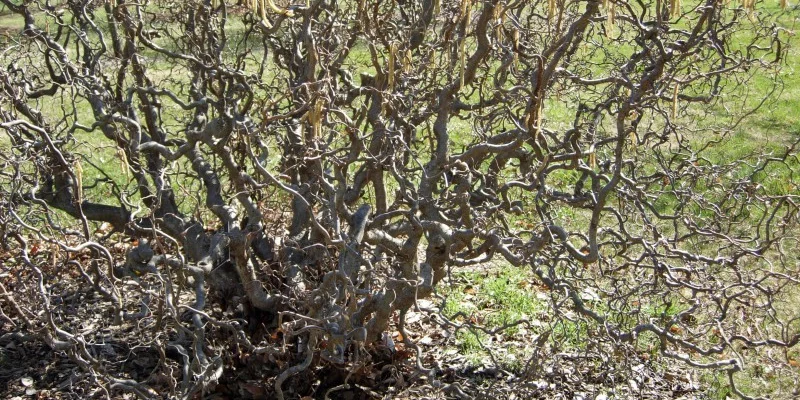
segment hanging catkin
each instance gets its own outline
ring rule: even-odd
[[[670,0],[670,17],[674,17],[680,14],[681,10],[682,4],[681,0]],[[742,0],[745,1],[749,1],[747,0]]]
[[[321,137],[321,124],[322,116],[323,100],[317,98],[308,113],[308,120],[311,126],[313,131],[314,137]]]
[[[536,127],[536,135],[537,137],[541,134],[542,130],[543,107],[543,102],[541,101],[540,100],[539,105],[537,110]]]
[[[77,191],[76,196],[77,194],[76,202],[79,204],[83,202],[83,191],[82,187],[83,173],[80,161],[76,159],[74,162],[74,167],[73,171],[75,176],[76,181],[75,184]]]
[[[614,31],[615,21],[615,4],[609,0],[607,7],[607,12],[606,27],[605,31],[607,37],[611,37]]]
[[[463,17],[465,17],[467,16],[467,12],[470,7],[471,3],[471,0],[462,0],[461,5],[461,11],[460,15]]]
[[[258,12],[263,24],[269,28],[273,27],[267,18],[265,6],[264,2],[260,2],[257,0],[252,0],[251,5],[253,12]]]
[[[516,28],[513,28],[512,35],[512,41],[513,47],[516,51],[519,47],[520,35],[520,31]]]
[[[267,3],[271,10],[276,13],[286,15],[290,17],[294,15],[293,11],[288,9],[283,9],[277,6],[273,1],[274,0],[266,0]]]
[[[498,4],[494,9],[495,29],[496,30],[495,34],[495,38],[498,43],[502,43],[504,37],[503,32],[503,28],[505,21],[505,10],[502,6],[502,4]]]
[[[466,60],[466,37],[468,33],[471,15],[471,0],[462,0],[461,7],[461,14],[463,18],[464,28],[463,36],[459,46],[460,68],[459,77],[461,86],[464,86],[465,82]]]
[[[629,134],[629,138],[631,147],[635,152],[637,149],[637,138],[636,134],[635,129],[631,128]]]
[[[403,72],[407,74],[411,72],[413,57],[412,51],[409,49],[407,49],[403,58]]]
[[[124,150],[122,148],[118,148],[116,152],[116,156],[117,156],[120,162],[121,168],[123,171],[125,175],[126,181],[130,179],[129,174],[129,164],[128,164]]]
[[[272,12],[290,17],[294,16],[294,11],[290,9],[284,9],[276,5],[273,0],[250,0],[248,5],[252,12],[260,14],[261,18],[265,25],[270,26],[272,25],[269,22],[266,17],[267,12],[267,8]],[[220,0],[212,0],[212,4],[216,2]]]
[[[556,9],[556,0],[548,0],[548,20],[552,20],[555,15]]]
[[[520,46],[519,42],[520,40],[520,32],[517,28],[512,28],[512,49],[514,50],[512,53],[512,65],[516,68],[518,61],[518,54]]]
[[[266,8],[266,6],[264,2],[262,0],[260,3],[260,12],[262,20],[263,21],[266,23],[267,23]]]

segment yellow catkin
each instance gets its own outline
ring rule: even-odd
[[[411,50],[407,49],[403,58],[403,72],[407,74],[411,72],[412,65],[413,61],[413,55]]]
[[[284,14],[290,17],[293,16],[293,11],[281,8],[276,5],[273,0],[266,0],[267,3],[271,10],[276,13],[280,14]]]
[[[681,12],[682,5],[682,1],[680,0],[670,0],[670,17],[674,17],[679,15]],[[745,1],[749,1],[747,0],[742,0]]]
[[[462,0],[461,5],[461,10],[460,15],[463,17],[465,17],[470,6],[471,1],[469,0]]]
[[[682,0],[676,0],[676,7],[675,14],[676,16],[681,15],[682,11],[683,3],[682,5]]]
[[[512,56],[513,57],[512,62],[512,66],[516,67],[518,60],[518,54],[520,46],[520,32],[517,28],[513,28],[512,33],[512,49],[514,50]]]
[[[388,87],[391,92],[394,88],[395,78],[395,71],[396,55],[397,47],[396,43],[392,43],[389,47],[388,66]]]
[[[122,148],[118,148],[116,154],[120,162],[121,168],[125,174],[126,180],[129,180],[129,164],[128,164],[126,156],[123,149]]]
[[[459,72],[460,86],[464,86],[465,82],[466,60],[466,37],[464,37],[461,41],[459,45],[460,65]],[[464,20],[464,34],[465,36],[468,34],[469,24],[471,16],[471,0],[462,0],[461,7],[461,14]]]
[[[788,1],[786,0],[780,0],[780,6],[782,9],[786,9],[788,6]]]
[[[588,163],[590,167],[590,168],[595,169],[597,164],[596,159],[596,157],[593,146],[592,147],[588,156]]]
[[[673,119],[676,117],[678,108],[678,106],[679,84],[676,83],[675,88],[674,86],[673,98],[671,116]]]
[[[606,30],[606,36],[609,37],[613,35],[615,24],[615,4],[610,1],[607,9]]]
[[[494,9],[494,19],[496,20],[498,24],[502,24],[504,22],[505,16],[505,10],[502,3],[499,3]]]
[[[555,15],[556,7],[556,0],[548,0],[548,20],[552,20]]]
[[[364,28],[369,26],[369,14],[366,10],[365,0],[359,0],[358,7],[357,6],[358,14],[360,17],[360,22]]]
[[[75,176],[76,182],[77,196],[76,201],[78,203],[83,203],[83,191],[82,187],[83,173],[80,161],[75,159],[74,164],[73,172]]]
[[[290,17],[294,16],[293,10],[289,9],[284,9],[276,5],[273,0],[250,0],[248,3],[249,8],[255,13],[261,14],[259,15],[266,26],[271,26],[266,16],[268,8],[272,12]],[[212,4],[213,4],[221,0],[212,0]]]
[[[310,125],[312,134],[315,137],[319,137],[321,133],[322,107],[322,101],[319,99],[315,99],[304,116],[301,119],[301,121],[305,121]]]
[[[254,4],[259,8],[256,8],[260,11],[260,15],[262,20],[265,24],[270,25],[267,18],[266,13],[266,6],[264,2],[260,1],[254,0]]]
[[[539,105],[537,112],[536,127],[536,133],[537,137],[541,132],[542,130],[542,121],[543,109],[542,102],[540,102]]]
[[[502,6],[502,4],[498,4],[494,9],[495,29],[495,38],[498,42],[502,42],[504,37],[503,32],[503,27],[505,20],[505,10]]]
[[[321,137],[321,128],[323,101],[319,99],[317,99],[314,104],[310,113],[309,120],[312,126],[314,134],[314,137]]]
[[[520,36],[520,32],[518,29],[514,28],[512,34],[512,40],[513,46],[516,50],[519,46]]]
[[[461,55],[461,72],[460,74],[461,86],[464,86],[464,75],[467,70],[467,39],[466,37],[469,33],[469,23],[472,16],[472,0],[464,0],[462,3],[461,8],[463,12],[464,20],[464,37],[461,41],[461,49],[458,50]]]
[[[616,21],[616,14],[615,7],[616,9],[615,3],[611,3],[610,8],[610,16],[612,25],[615,25]]]

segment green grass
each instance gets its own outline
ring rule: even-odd
[[[542,291],[537,295],[532,292],[537,289],[532,286],[532,273],[523,268],[502,265],[484,272],[466,272],[456,273],[453,277],[456,284],[443,286],[441,290],[444,297],[443,314],[459,323],[475,323],[490,330],[494,330],[521,320],[538,321],[547,308],[546,296]],[[487,345],[491,346],[489,336],[481,330],[465,328],[456,333],[456,345],[462,354],[475,366],[482,365],[487,356],[486,349]],[[523,329],[526,336],[535,329],[525,325],[514,325],[496,333],[502,338],[500,346],[504,346],[503,342],[514,339]],[[506,367],[512,367],[514,363],[526,356],[521,346],[512,346],[508,349],[507,358],[503,362]]]

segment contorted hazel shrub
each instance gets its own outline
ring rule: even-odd
[[[405,317],[420,299],[431,298],[451,270],[498,261],[530,270],[547,296],[549,327],[539,332],[558,344],[567,323],[585,328],[584,347],[605,364],[643,349],[689,367],[725,371],[736,394],[737,372],[768,365],[791,382],[798,338],[797,173],[797,136],[778,131],[765,145],[735,156],[719,151],[748,115],[778,91],[789,32],[779,25],[781,14],[720,1],[434,1],[318,0],[288,4],[283,1],[70,1],[63,3],[1,0],[21,26],[0,55],[0,125],[4,134],[0,178],[0,241],[16,262],[6,265],[3,310],[18,328],[68,355],[104,389],[131,391],[142,397],[192,397],[233,373],[232,364],[257,370],[271,386],[265,395],[283,398],[287,382],[318,367],[347,369],[369,360],[385,332],[405,331]],[[142,377],[120,367],[119,355],[95,351],[95,333],[120,325],[134,325],[141,345],[160,360]],[[86,303],[101,317],[101,328],[86,332],[69,326],[57,286],[71,280],[100,295],[102,307]],[[417,348],[407,334],[405,347]]]

